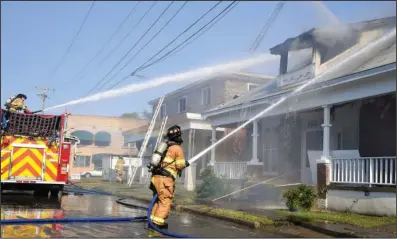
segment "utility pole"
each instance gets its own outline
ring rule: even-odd
[[[56,89],[44,88],[34,87],[37,89],[41,90],[41,93],[38,93],[37,96],[39,96],[41,98],[42,102],[42,110],[46,109],[45,108],[45,103],[46,99],[47,99],[51,98],[48,96],[48,93],[51,89],[53,93],[55,90]]]

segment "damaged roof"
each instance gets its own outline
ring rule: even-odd
[[[217,106],[205,112],[208,113],[216,111],[225,108],[229,108],[235,106],[242,106],[243,108],[244,104],[248,104],[253,101],[264,98],[269,98],[269,99],[283,95],[291,90],[280,90],[277,86],[277,78],[266,85],[261,87],[258,87],[253,90],[246,93],[242,95],[238,98],[227,102],[227,103]],[[338,78],[356,73],[363,72],[372,69],[391,64],[396,63],[396,41],[377,54],[369,58],[369,60],[363,62],[359,67],[351,68],[348,71],[340,72]],[[315,87],[315,85],[312,86]]]
[[[295,37],[289,38],[284,42],[273,47],[269,49],[271,54],[278,55],[285,52],[297,50],[306,49],[312,47],[315,40],[315,34],[321,35],[323,32],[339,30],[345,31],[349,31],[354,34],[366,30],[377,28],[384,26],[391,25],[396,25],[396,15],[391,17],[359,22],[344,25],[329,27],[317,28],[313,28]]]

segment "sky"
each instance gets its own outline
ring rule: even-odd
[[[47,107],[78,99],[86,95],[102,79],[139,39],[170,2],[157,2],[140,24],[136,27],[121,45],[120,43],[153,3],[144,1],[139,4],[118,33],[82,74],[78,74],[83,68],[104,45],[120,24],[137,3],[130,1],[101,1],[95,2],[89,16],[76,40],[63,61],[61,60],[79,29],[92,3],[87,1],[38,1],[1,1],[1,105],[10,97],[19,93],[25,93],[28,97],[26,104],[33,110],[41,110],[40,88],[50,88]],[[145,78],[130,77],[117,87],[167,75],[183,72],[197,68],[250,57],[248,50],[278,2],[260,1],[247,2],[243,1],[208,31],[188,46],[171,57],[140,72]],[[338,20],[343,23],[362,21],[396,15],[396,1],[354,1],[350,2],[338,1],[326,1],[319,4],[307,2],[287,2],[275,20],[255,53],[268,53],[270,48],[311,28],[326,26]],[[147,102],[182,87],[189,83],[172,83],[116,98],[87,103],[68,107],[67,110],[74,114],[113,116],[118,116],[124,113],[141,112],[149,107]],[[129,74],[167,44],[217,2],[209,2],[189,1],[172,22],[113,79],[103,90]],[[116,73],[168,20],[184,2],[176,0],[164,15],[110,76]],[[231,2],[222,2],[217,8],[167,49],[171,49],[191,35],[227,6]],[[278,61],[254,67],[249,70],[270,75],[278,75]],[[58,109],[50,113],[60,113],[66,109]],[[61,62],[59,68],[52,74],[56,66]],[[117,51],[112,50],[119,45]]]

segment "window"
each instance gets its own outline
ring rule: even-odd
[[[89,167],[90,165],[90,156],[76,156],[76,158],[73,163],[73,166],[78,168],[81,167]]]
[[[167,106],[163,103],[161,106],[160,111],[160,117],[163,118],[166,116],[167,116],[166,107]]]
[[[80,144],[78,144],[84,146],[91,145],[92,145],[94,141],[94,136],[91,132],[83,130],[78,130],[71,133],[72,136],[76,136],[80,141]]]
[[[111,144],[111,137],[110,133],[109,133],[105,131],[100,131],[95,134],[95,143],[94,141],[95,146],[99,146],[103,147],[108,146]]]
[[[248,83],[248,91],[250,91],[259,86],[257,85],[259,84],[256,84]]]
[[[179,99],[178,104],[178,112],[181,113],[185,112],[186,110],[186,97],[183,97]]]
[[[207,87],[207,88],[202,89],[202,105],[207,105],[211,104],[211,88]]]

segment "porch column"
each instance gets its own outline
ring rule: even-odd
[[[216,162],[215,155],[215,148],[214,146],[211,150],[211,157],[210,161],[209,166],[214,166],[215,162]],[[212,127],[212,136],[211,141],[212,145],[216,143],[216,127]]]
[[[185,169],[184,170],[184,182],[185,188],[189,191],[194,191],[196,186],[196,163],[192,163],[190,166]],[[194,147],[195,129],[189,129],[188,152],[188,160],[189,160],[193,157],[194,153],[193,151]]]
[[[331,106],[327,105],[322,107],[325,109],[324,110],[324,121],[322,125],[323,129],[323,154],[321,158],[322,161],[329,161],[330,159],[330,130],[332,125],[330,121],[330,114]]]
[[[258,130],[258,120],[254,120],[253,123],[253,132],[252,136],[253,138],[252,153],[252,157],[249,163],[252,164],[257,164],[259,163],[258,154],[258,135],[259,137]]]
[[[331,106],[327,105],[323,106],[324,112],[324,121],[322,125],[323,129],[323,152],[321,158],[317,162],[317,182],[318,204],[318,209],[327,209],[327,187],[330,183],[331,177],[331,166],[330,143],[330,131],[331,127],[330,114]]]

